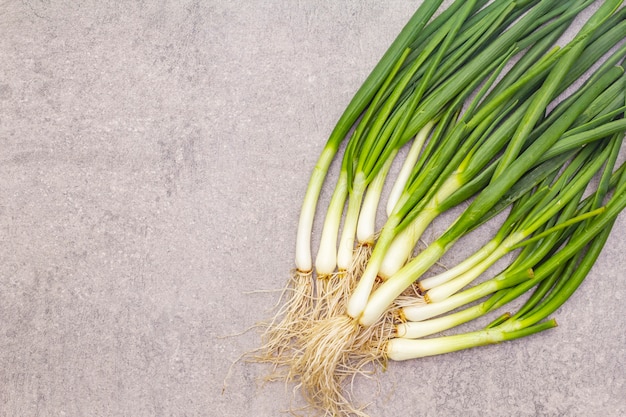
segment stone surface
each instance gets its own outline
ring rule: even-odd
[[[416,7],[414,1],[214,1],[61,1],[9,0],[0,4],[0,295],[0,416],[275,416],[302,403],[288,385],[260,383],[268,368],[234,361],[259,343],[254,331],[236,335],[268,315],[278,293],[256,291],[280,289],[293,265],[296,220],[308,177],[329,132],[357,88]],[[577,294],[554,315],[560,327],[525,340],[417,361],[391,364],[380,384],[357,378],[356,390],[361,400],[372,399],[370,415],[473,416],[626,416],[626,355],[625,216],[621,216],[602,256]],[[332,188],[329,184],[321,195],[326,203]]]

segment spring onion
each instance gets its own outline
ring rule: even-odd
[[[343,386],[368,363],[435,355],[525,337],[556,326],[556,321],[548,317],[573,294],[594,264],[619,213],[626,208],[626,166],[616,167],[626,127],[626,79],[623,68],[626,14],[620,0],[604,0],[566,45],[556,44],[574,20],[595,1],[591,0],[565,0],[556,5],[551,0],[457,0],[433,19],[442,1],[424,1],[356,94],[332,132],[314,168],[303,202],[296,240],[296,269],[286,288],[287,299],[267,328],[257,359],[272,363],[279,377],[295,382],[310,406],[328,415],[366,415],[352,403]],[[497,230],[487,243],[453,267],[437,275],[431,270],[458,241],[488,223]],[[340,171],[325,216],[314,265],[310,245],[318,200],[332,161],[338,157],[342,148]],[[516,313],[499,313],[488,327],[450,336],[431,336],[492,313],[528,292],[532,294]],[[418,241],[436,218],[459,205],[464,209],[438,237],[411,259]],[[396,180],[389,178],[392,165],[405,146],[408,150]],[[386,186],[391,188],[384,210],[379,210]],[[382,229],[376,231],[377,215],[386,215]],[[502,270],[491,273],[498,261]]]

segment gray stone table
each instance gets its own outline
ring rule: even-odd
[[[185,416],[272,417],[302,402],[289,386],[259,382],[269,369],[259,364],[230,363],[259,343],[255,331],[232,337],[268,315],[278,293],[256,291],[280,289],[293,265],[295,232],[300,204],[312,167],[335,121],[365,77],[417,6],[418,1],[329,0],[181,1],[7,0],[0,5],[0,416]],[[361,400],[374,399],[368,411],[374,416],[408,415],[423,416],[626,416],[626,265],[625,216],[621,216],[600,259],[581,288],[555,315],[560,327],[524,340],[421,360],[391,364],[379,382],[358,378],[355,389]],[[329,184],[322,193],[323,205],[333,188]]]

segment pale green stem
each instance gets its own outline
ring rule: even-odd
[[[426,339],[416,339],[396,338],[389,341],[386,346],[386,354],[388,358],[396,361],[412,359],[442,354],[485,345],[498,343],[527,336],[557,326],[556,321],[550,320],[533,326],[510,331],[506,331],[500,328],[487,329],[463,334]]]
[[[390,216],[393,211],[405,188],[407,182],[418,159],[424,144],[430,133],[435,123],[436,122],[431,121],[424,126],[417,134],[409,151],[390,193],[386,209],[387,215]]]
[[[367,303],[374,284],[376,280],[379,268],[384,256],[392,242],[395,235],[394,230],[401,220],[400,215],[393,214],[388,220],[380,235],[365,269],[356,287],[350,296],[347,305],[347,314],[354,319],[358,319],[361,315]]]
[[[297,269],[301,272],[312,272],[311,235],[316,207],[321,189],[330,165],[336,153],[335,149],[327,146],[321,154],[312,173],[302,206],[299,221],[296,242],[296,252],[295,261]]]
[[[451,280],[470,270],[477,265],[498,248],[501,243],[501,238],[494,238],[472,255],[454,267],[444,272],[422,280],[418,282],[418,286],[422,291],[426,291]]]
[[[360,244],[373,244],[376,230],[376,216],[379,203],[387,175],[397,153],[395,150],[381,168],[368,187],[364,199],[357,225],[357,239]]]
[[[468,322],[485,314],[485,307],[479,304],[449,315],[444,316],[422,321],[410,321],[396,325],[396,332],[397,336],[409,339],[414,339],[432,335]]]
[[[337,260],[337,266],[340,271],[345,271],[349,269],[352,263],[356,230],[359,215],[364,193],[367,186],[365,175],[360,171],[355,176],[351,193],[349,199],[348,207],[338,251]]]
[[[378,276],[385,280],[392,276],[404,265],[409,258],[417,242],[425,230],[435,218],[439,215],[438,211],[429,208],[424,210],[403,230],[395,237],[381,264],[380,268],[378,272]]]
[[[348,187],[347,172],[343,169],[340,173],[339,178],[329,205],[323,227],[320,244],[315,263],[317,275],[328,275],[334,272],[337,265],[337,243],[340,225],[345,203],[348,193]]]
[[[425,296],[430,302],[439,302],[449,297],[459,291],[467,285],[471,283],[496,262],[510,251],[510,248],[524,239],[528,234],[518,232],[511,235],[504,240],[501,245],[484,259],[468,271],[451,280],[429,288]]]
[[[487,295],[492,294],[499,290],[531,278],[535,275],[530,268],[529,270],[519,271],[512,275],[511,273],[506,271],[491,279],[459,293],[453,295],[440,302],[404,307],[401,314],[408,320],[413,321],[419,321],[426,320],[451,311],[457,308],[475,301]]]
[[[439,260],[444,253],[446,248],[436,242],[430,245],[411,262],[406,265],[396,274],[390,279],[385,282],[371,295],[359,320],[362,325],[367,327],[376,323],[381,316],[399,295],[414,282],[415,278],[420,276]]]
[[[430,199],[428,203],[410,224],[401,232],[396,236],[381,264],[378,274],[382,279],[387,279],[399,271],[409,258],[418,241],[421,237],[426,229],[436,217],[440,214],[439,207],[442,201],[459,189],[462,185],[459,172],[456,172],[445,181],[435,195]]]

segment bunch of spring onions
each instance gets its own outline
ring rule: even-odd
[[[370,364],[439,354],[523,337],[556,326],[556,321],[547,318],[578,288],[598,256],[619,213],[626,207],[626,167],[616,164],[626,129],[626,78],[623,67],[626,54],[626,10],[618,0],[492,0],[457,0],[437,14],[442,0],[425,0],[360,88],[335,127],[314,168],[302,207],[296,243],[296,268],[284,293],[287,297],[263,335],[263,345],[255,356],[274,365],[273,377],[295,382],[312,407],[330,415],[363,415],[363,411],[352,405],[344,390],[346,380]],[[497,231],[482,248],[438,275],[433,268],[457,242],[487,223]],[[315,258],[311,249],[313,223],[322,186],[329,183],[329,167],[334,158],[341,158],[341,168],[327,209]],[[455,207],[464,207],[443,233],[415,254],[421,236],[438,216]],[[491,313],[496,314],[489,326],[455,336],[432,336]],[[592,3],[597,7],[569,42],[559,42],[563,34]],[[406,157],[396,179],[388,178],[391,165],[404,146]],[[530,296],[516,313],[496,311],[525,294]],[[380,204],[386,205],[384,227],[376,231]],[[380,203],[385,185],[391,189],[387,202]],[[502,270],[492,272],[496,262]]]

